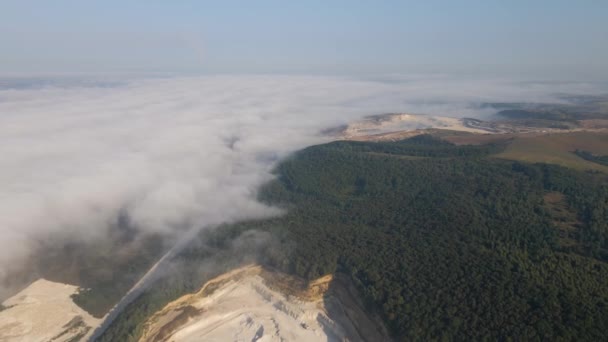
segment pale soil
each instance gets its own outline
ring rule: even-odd
[[[74,303],[70,296],[78,291],[78,287],[66,284],[51,282],[44,279],[39,279],[12,297],[1,303],[6,309],[0,311],[0,341],[4,342],[13,341],[26,342],[51,341],[55,342],[70,341],[78,337],[83,341],[101,321],[93,317]]]
[[[464,119],[438,116],[408,114],[385,114],[371,117],[351,123],[340,129],[332,130],[334,138],[342,140],[365,141],[397,141],[432,132],[454,132],[453,136],[442,134],[445,138],[458,144],[475,143],[499,139],[506,140],[515,136],[530,136],[579,132],[606,132],[608,128],[608,120],[583,120],[579,121],[581,128],[561,129],[523,126],[511,123],[489,122],[484,122],[478,127],[471,127],[471,124],[466,124]]]
[[[408,114],[389,114],[369,118],[349,124],[340,132],[338,138],[348,140],[375,141],[391,141],[404,139],[416,135],[422,134],[423,130],[431,128],[481,134],[488,133],[486,130],[478,129],[465,126],[462,119],[447,117],[422,115]]]
[[[200,291],[194,294],[183,296],[152,316],[145,325],[144,333],[140,341],[314,341],[387,341],[385,329],[374,319],[367,317],[357,299],[353,299],[351,290],[338,283],[329,275],[305,285],[302,280],[256,266],[248,266],[233,271],[216,278],[205,284]]]

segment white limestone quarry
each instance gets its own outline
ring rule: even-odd
[[[39,279],[2,303],[4,308],[0,313],[0,341],[5,342],[59,342],[85,340],[101,321],[95,318],[79,307],[73,302],[71,295],[79,291],[77,286],[54,282],[43,279]]]
[[[162,341],[183,342],[206,341],[362,341],[370,340],[382,341],[387,339],[384,331],[369,319],[360,319],[363,313],[348,295],[334,297],[328,301],[327,292],[332,281],[332,276],[323,277],[307,285],[305,289],[294,292],[294,286],[289,277],[263,269],[259,266],[249,266],[223,275],[209,282],[197,293],[184,296],[168,305],[149,319],[140,341]]]
[[[406,138],[412,135],[420,134],[419,130],[432,128],[482,134],[487,134],[488,130],[479,129],[465,125],[464,119],[440,116],[422,115],[401,113],[399,114],[388,114],[371,116],[361,120],[350,123],[341,131],[338,137],[339,139],[356,140],[397,140]]]

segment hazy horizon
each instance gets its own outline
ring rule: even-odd
[[[532,3],[525,1],[468,1],[455,3],[444,1],[418,3],[406,1],[352,1],[289,3],[275,1],[214,3],[190,1],[170,2],[146,1],[84,3],[73,1],[35,2],[5,1],[0,16],[0,74],[98,73],[261,74],[371,75],[378,74],[448,74],[537,79],[591,81],[605,81],[608,77],[605,61],[608,57],[608,47],[602,43],[608,35],[608,25],[604,24],[608,3],[597,1],[541,1]]]
[[[46,341],[217,340],[361,341],[420,340],[603,340],[608,325],[608,291],[608,129],[608,1],[527,0],[311,1],[5,0],[0,7],[0,293],[0,340]]]

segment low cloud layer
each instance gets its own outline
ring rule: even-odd
[[[64,231],[76,237],[93,238],[115,223],[120,213],[127,214],[134,226],[143,231],[172,233],[184,227],[203,227],[236,220],[277,214],[277,210],[255,202],[255,192],[258,186],[271,178],[270,171],[277,161],[299,148],[326,141],[319,133],[322,129],[351,121],[366,115],[390,112],[426,113],[451,116],[486,116],[492,114],[489,109],[479,110],[476,104],[489,101],[556,101],[554,93],[587,93],[597,91],[591,84],[545,84],[453,79],[446,77],[396,77],[377,80],[296,76],[207,76],[202,77],[129,80],[96,86],[95,82],[59,83],[47,82],[41,87],[12,86],[6,81],[0,91],[0,255],[0,278],[5,265],[19,261],[28,253],[31,240]]]

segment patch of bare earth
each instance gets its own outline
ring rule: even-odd
[[[44,279],[39,279],[12,297],[1,303],[6,308],[0,312],[0,341],[6,342],[10,341],[21,342],[45,342],[50,341],[54,342],[75,341],[84,340],[100,322],[78,306],[72,301],[71,296],[78,291],[78,287],[70,285],[48,281]]]
[[[196,293],[181,297],[153,315],[145,324],[141,341],[235,341],[239,340],[258,341],[383,341],[389,340],[387,332],[377,317],[366,314],[361,301],[352,285],[340,277],[326,276],[310,282],[256,265],[250,265],[222,275],[208,282]]]

